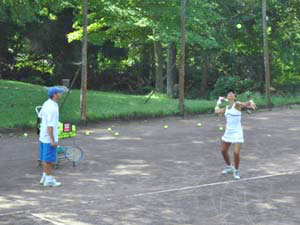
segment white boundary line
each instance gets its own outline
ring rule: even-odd
[[[246,178],[239,180],[234,180],[219,182],[204,184],[192,186],[183,187],[181,188],[169,189],[158,191],[148,192],[136,194],[128,196],[129,197],[140,197],[149,195],[153,195],[167,193],[181,191],[189,190],[193,189],[197,189],[206,187],[213,186],[228,184],[236,182],[240,182],[247,181],[262,179],[279,176],[290,175],[300,173],[300,171],[292,171],[290,172],[278,173],[274,174],[261,176]]]
[[[30,211],[34,211],[36,209],[30,209],[28,210],[19,211],[13,212],[9,212],[1,214],[0,213],[0,217],[3,216],[8,216],[16,214],[25,214],[26,217],[30,216],[35,217],[40,219],[51,223],[55,225],[65,225],[65,224],[54,221],[51,220],[46,218],[46,217],[39,215],[35,213],[30,213]]]
[[[51,223],[55,225],[65,225],[65,224],[54,221],[46,218],[46,217],[33,213],[31,213],[32,216],[40,219]]]
[[[4,216],[8,216],[14,214],[24,214],[28,211],[30,210],[22,210],[24,211],[20,211],[8,212],[0,214],[0,217]]]
[[[228,184],[236,182],[240,182],[247,181],[263,179],[267,178],[280,176],[297,174],[300,173],[300,170],[297,171],[293,171],[268,175],[254,177],[246,178],[239,180],[233,180],[220,182],[210,183],[192,186],[190,186],[179,188],[169,189],[157,191],[149,192],[142,193],[125,196],[113,196],[106,199],[109,201],[116,199],[116,197],[120,199],[121,198],[144,197],[142,196],[146,196],[153,195],[168,193],[172,192],[189,190],[203,188],[213,186]],[[26,213],[41,219],[46,220],[56,225],[65,225],[45,218],[40,216],[39,215],[30,213],[30,212],[38,210],[36,209],[28,209],[28,210],[9,212],[0,214],[0,218],[2,216],[8,216],[14,214],[22,214],[22,213],[26,214]],[[54,206],[50,206],[45,208],[43,209],[45,209],[53,207]],[[62,208],[63,205],[58,206]],[[85,204],[89,204],[89,201],[88,203]]]

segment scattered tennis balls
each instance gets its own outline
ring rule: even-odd
[[[24,137],[27,137],[29,135],[26,133],[24,133]]]
[[[108,131],[112,131],[112,128],[108,127],[110,128],[107,128]]]
[[[115,136],[119,136],[119,133],[117,132],[114,133]]]
[[[223,127],[219,127],[219,130],[222,131],[225,129]]]
[[[167,129],[168,127],[168,125],[164,125],[164,128]]]
[[[198,123],[197,126],[200,127],[202,126],[202,123]]]
[[[85,135],[89,136],[87,135],[90,135],[90,131],[86,131],[85,134]]]
[[[238,24],[236,25],[237,29],[241,29],[242,27],[242,25],[240,24]]]

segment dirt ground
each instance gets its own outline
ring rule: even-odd
[[[247,114],[243,113],[243,124],[245,140],[241,152],[241,181],[233,181],[231,176],[221,176],[224,163],[220,153],[220,139],[223,133],[218,128],[226,122],[224,118],[211,115],[203,115],[183,119],[178,117],[128,122],[109,122],[94,124],[80,130],[76,139],[62,140],[61,145],[77,144],[84,150],[84,158],[78,167],[73,168],[71,163],[65,162],[57,169],[53,170],[54,176],[64,185],[54,188],[39,186],[41,168],[37,166],[38,151],[38,138],[32,131],[26,138],[19,134],[14,135],[2,134],[0,141],[0,225],[64,224],[71,225],[111,224],[122,225],[166,224],[227,225],[293,225],[300,224],[300,149],[299,145],[300,123],[300,108],[295,109],[278,109]],[[92,131],[89,136],[85,136],[85,130]],[[120,136],[114,136],[115,131],[120,132]],[[108,126],[112,128],[113,132],[107,131]],[[201,121],[202,127],[196,126]],[[168,125],[167,130],[163,125]]]

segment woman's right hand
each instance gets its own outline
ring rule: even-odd
[[[256,105],[254,101],[252,100],[250,100],[249,103],[250,103],[250,107],[248,107],[254,110],[256,109]]]
[[[222,102],[225,98],[221,96],[219,96],[217,103],[217,105],[221,105]]]

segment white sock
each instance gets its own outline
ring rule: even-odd
[[[42,177],[45,177],[46,175],[45,171],[44,173],[43,171]]]

